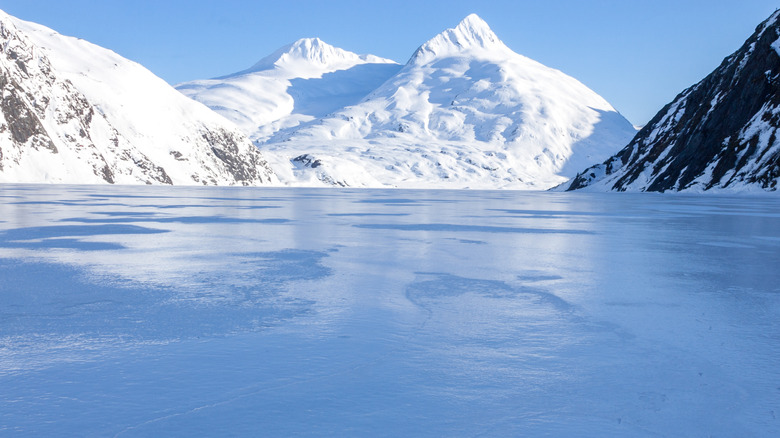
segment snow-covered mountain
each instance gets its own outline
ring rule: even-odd
[[[305,38],[283,47],[261,60],[249,69],[220,78],[187,82],[175,87],[184,94],[206,105],[235,123],[256,142],[264,142],[280,130],[290,128],[326,115],[331,112],[356,103],[400,70],[401,66],[393,61],[372,55],[359,55],[330,45],[317,38]]]
[[[576,80],[558,71],[515,53],[504,44],[481,18],[471,14],[455,28],[446,30],[421,46],[404,67],[361,101],[296,128],[281,130],[260,146],[281,179],[290,184],[360,186],[545,189],[565,181],[586,166],[605,159],[626,144],[636,132],[631,124],[601,97]]]
[[[572,191],[576,189],[630,191],[704,191],[713,189],[738,191],[749,190],[777,190],[780,173],[780,141],[777,136],[780,125],[780,10],[757,27],[755,32],[738,51],[726,58],[720,66],[702,81],[684,91],[658,113],[625,148],[602,163],[588,168],[562,187]]]
[[[0,130],[0,182],[114,183],[129,184],[194,184],[255,185],[273,181],[275,177],[262,156],[244,134],[226,120],[203,105],[188,99],[143,67],[108,50],[79,39],[63,36],[43,26],[19,20],[0,11],[0,87],[2,91]]]

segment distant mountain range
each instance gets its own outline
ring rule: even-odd
[[[777,136],[780,125],[780,10],[758,26],[755,32],[738,51],[727,57],[719,67],[699,83],[685,90],[655,116],[626,147],[610,158],[581,172],[571,181],[560,187],[570,190],[659,191],[701,191],[716,190],[739,191],[763,190],[776,191],[780,177],[780,141]]]
[[[187,98],[141,66],[125,59],[112,52],[79,39],[63,36],[45,27],[16,19],[0,11],[0,87],[2,91],[0,127],[0,182],[250,185],[257,185],[277,181],[258,149],[237,128],[201,104]]]
[[[0,182],[259,185],[432,188],[531,189],[645,191],[776,190],[780,173],[780,92],[780,11],[761,24],[745,44],[704,80],[683,92],[638,132],[609,103],[575,79],[518,54],[507,47],[481,18],[473,14],[421,45],[404,65],[372,55],[360,55],[328,45],[317,38],[301,39],[274,52],[246,70],[222,77],[179,84],[175,89],[139,65],[97,46],[0,12],[0,110]]]
[[[223,78],[185,83],[176,88],[237,123],[254,140],[284,183],[296,185],[546,189],[574,176],[577,170],[608,157],[629,141],[637,131],[609,103],[575,79],[511,51],[477,15],[470,15],[454,28],[445,31],[423,44],[403,67],[388,60],[369,55],[360,56],[328,45],[317,39],[303,39],[276,52],[249,69]]]

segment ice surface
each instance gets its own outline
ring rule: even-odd
[[[0,435],[21,436],[614,436],[778,436],[780,409],[780,209],[775,198],[683,195],[453,191],[89,187],[2,185],[0,195]]]

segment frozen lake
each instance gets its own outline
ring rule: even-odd
[[[780,436],[780,197],[751,197],[510,192],[41,186],[1,185],[0,190],[0,436],[480,436],[652,436],[725,437]]]

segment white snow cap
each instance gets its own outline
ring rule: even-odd
[[[444,31],[419,47],[410,60],[410,63],[421,64],[442,56],[452,55],[453,53],[478,50],[509,50],[492,30],[486,22],[476,14],[470,14],[455,27]]]
[[[241,73],[257,72],[277,68],[288,68],[303,64],[312,67],[319,67],[331,70],[343,66],[352,66],[363,63],[395,63],[394,61],[371,55],[360,55],[338,48],[326,43],[318,38],[302,38],[277,50],[257,63],[249,69]]]

